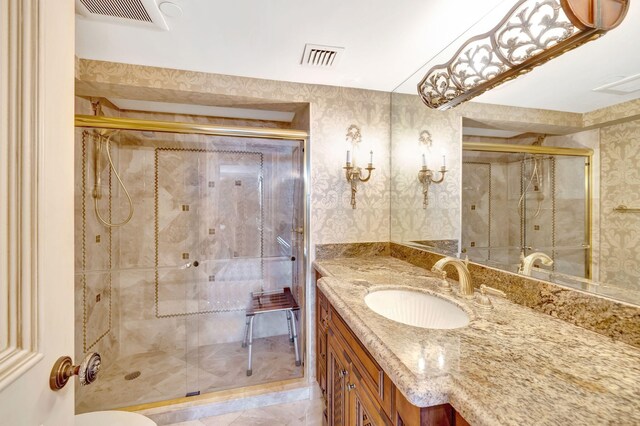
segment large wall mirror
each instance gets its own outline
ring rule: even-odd
[[[626,91],[596,93],[591,90],[612,75],[635,75],[640,82],[640,53],[632,54],[627,64],[614,53],[639,30],[630,27],[630,20],[597,41],[579,47],[580,56],[569,61],[561,57],[517,79],[450,110],[440,111],[427,108],[416,94],[416,85],[431,67],[445,62],[459,44],[478,30],[476,25],[397,87],[391,97],[391,186],[391,241],[461,257],[468,256],[471,261],[640,305],[640,83]],[[601,66],[592,68],[588,75],[577,77],[568,70],[577,61],[594,64],[594,57]],[[419,176],[424,168],[431,170],[432,180],[427,186]],[[640,15],[640,5],[632,5],[629,14]],[[426,147],[422,142],[427,132],[431,142]],[[575,93],[571,98],[556,93]]]

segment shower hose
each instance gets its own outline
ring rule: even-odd
[[[99,182],[100,182],[99,175],[100,171],[98,166],[99,162],[99,159],[103,137],[102,135],[98,135],[98,147],[96,151],[96,183],[93,194],[94,202],[94,210],[99,221],[107,227],[119,227],[129,223],[133,215],[134,209],[131,197],[128,191],[114,165],[110,152],[110,146],[112,134],[107,137],[105,143],[106,149],[106,153],[110,166],[114,173],[127,198],[129,207],[129,213],[125,220],[118,223],[110,223],[101,216],[98,206],[98,201],[101,197],[100,187]]]

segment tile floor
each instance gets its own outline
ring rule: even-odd
[[[216,416],[208,417],[190,421],[172,424],[167,426],[295,426],[322,426],[322,399],[316,399],[300,401],[290,403],[275,405]]]
[[[189,392],[198,390],[204,393],[302,377],[303,373],[302,367],[296,367],[293,348],[286,335],[254,339],[253,358],[253,376],[246,376],[247,358],[247,348],[242,348],[239,342],[202,346],[189,351],[177,351],[172,353],[161,351],[145,353],[121,358],[105,367],[95,383],[87,387],[76,387],[76,413],[80,413],[117,408],[183,397]],[[125,380],[125,374],[140,370],[140,376],[132,380]]]

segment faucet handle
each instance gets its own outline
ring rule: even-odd
[[[492,295],[501,297],[506,298],[506,293],[500,290],[482,284],[480,287],[480,290],[482,294],[490,294]]]
[[[451,292],[452,288],[450,284],[446,279],[447,275],[447,271],[440,271],[441,281],[440,286],[439,286],[442,291],[447,292]]]
[[[506,297],[506,293],[500,290],[482,284],[480,287],[480,294],[476,295],[474,302],[475,305],[482,309],[488,310],[493,309],[493,304],[487,294],[491,294],[495,296]]]

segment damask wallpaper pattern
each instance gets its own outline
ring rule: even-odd
[[[458,240],[460,236],[460,224],[461,170],[459,166],[461,159],[461,146],[462,120],[457,109],[444,112],[427,109],[418,96],[393,93],[392,98],[391,134],[393,145],[391,161],[393,165],[391,179],[391,224],[390,241],[412,241],[442,239],[451,239]],[[443,182],[439,184],[432,184],[429,189],[429,204],[425,210],[423,204],[422,186],[417,177],[421,166],[419,136],[424,129],[431,134],[432,144],[425,154],[429,168],[439,170],[442,164],[442,156],[445,155],[449,166]],[[441,177],[438,172],[434,178]]]
[[[640,292],[640,283],[637,279],[640,275],[640,214],[614,212],[614,208],[621,204],[631,207],[640,207],[640,119],[606,127],[600,128],[601,154],[601,212],[600,279],[604,282],[617,284]]]

